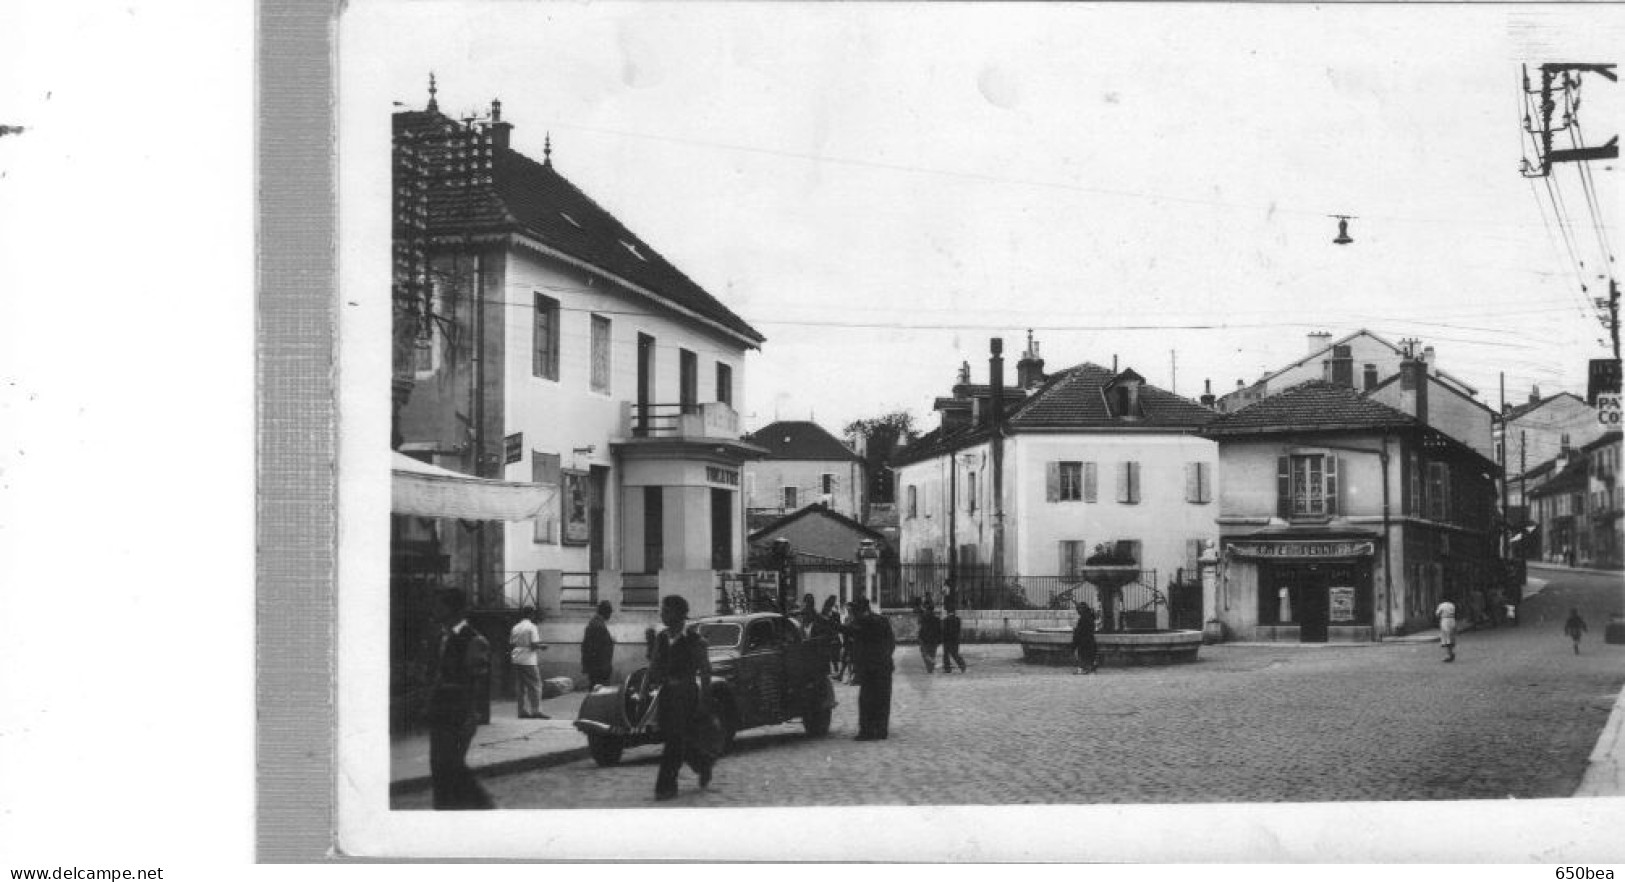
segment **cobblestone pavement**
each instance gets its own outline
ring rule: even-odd
[[[1246,802],[1567,797],[1573,793],[1625,676],[1625,646],[1602,644],[1607,611],[1620,607],[1620,580],[1568,575],[1525,603],[1522,626],[1467,633],[1460,638],[1457,663],[1444,665],[1436,643],[1390,643],[1358,646],[1226,645],[1204,647],[1195,664],[1162,668],[1106,669],[1096,676],[1074,676],[1070,669],[1024,666],[1015,646],[967,646],[968,675],[925,675],[914,646],[899,648],[890,740],[856,743],[856,687],[840,686],[831,736],[810,740],[794,725],[742,732],[734,752],[719,762],[711,791],[700,791],[686,769],[676,807],[969,804]],[[659,747],[631,749],[617,768],[599,768],[585,760],[543,770],[488,778],[486,784],[503,808],[650,807]],[[1578,605],[1594,627],[1582,655],[1575,656],[1560,629],[1569,607]],[[428,794],[419,794],[396,807],[428,807]]]

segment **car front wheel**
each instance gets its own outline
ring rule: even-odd
[[[827,734],[830,728],[832,716],[832,708],[823,708],[825,709],[811,711],[806,714],[803,719],[804,728],[808,736],[815,737],[821,737]]]
[[[611,735],[588,734],[588,748],[593,759],[599,766],[606,767],[616,765],[621,759],[624,747],[624,741],[620,737]]]

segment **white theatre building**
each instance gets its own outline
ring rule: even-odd
[[[557,171],[549,142],[539,162],[513,149],[497,103],[488,119],[470,125],[440,114],[432,98],[426,110],[395,113],[396,189],[410,196],[396,218],[397,291],[401,264],[421,267],[416,294],[396,306],[395,447],[402,454],[468,475],[555,486],[559,503],[530,521],[478,523],[408,518],[397,524],[395,568],[439,568],[442,582],[467,586],[477,606],[510,607],[536,602],[546,617],[607,598],[619,608],[652,609],[660,593],[684,593],[699,615],[714,610],[718,574],[742,570],[746,553],[741,465],[762,452],[741,439],[736,403],[743,394],[746,353],[764,342],[760,334]]]

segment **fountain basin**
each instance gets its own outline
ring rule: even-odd
[[[1203,641],[1203,632],[1195,630],[1137,630],[1096,634],[1099,664],[1105,666],[1164,665],[1193,662]],[[1064,666],[1076,666],[1076,658],[1072,646],[1072,630],[1068,628],[1040,628],[1018,632],[1017,637],[1022,646],[1024,660],[1030,663]]]

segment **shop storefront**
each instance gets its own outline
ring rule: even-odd
[[[1283,537],[1226,539],[1223,546],[1232,588],[1229,606],[1234,613],[1232,626],[1251,624],[1253,640],[1289,642],[1364,642],[1374,639],[1374,573],[1378,542],[1375,535],[1338,538],[1299,538]]]

